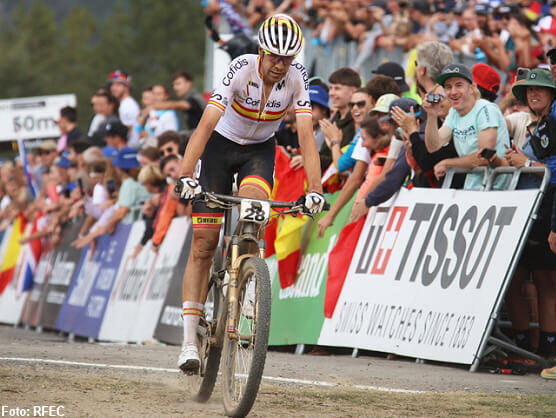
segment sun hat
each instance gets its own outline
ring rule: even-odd
[[[329,109],[329,95],[323,87],[319,85],[310,85],[309,91],[310,101],[318,104],[328,109]]]
[[[512,87],[512,92],[517,99],[523,103],[527,103],[526,93],[529,86],[544,87],[552,89],[556,94],[556,85],[553,81],[549,70],[537,68],[530,71],[529,72],[524,80],[517,84]]]

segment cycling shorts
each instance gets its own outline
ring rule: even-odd
[[[236,173],[238,174],[237,182],[240,188],[245,185],[252,185],[264,192],[268,199],[273,188],[274,174],[275,150],[276,146],[274,137],[262,143],[246,145],[241,145],[226,138],[219,133],[214,131],[206,146],[201,158],[200,171],[198,180],[203,190],[221,194],[232,194],[233,178]],[[196,201],[193,206],[193,228],[219,229],[222,222],[223,212],[221,208],[208,208],[204,201]]]

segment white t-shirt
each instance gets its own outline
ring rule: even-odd
[[[403,147],[403,141],[398,139],[394,136],[392,136],[390,144],[389,152],[387,158],[388,159],[397,159]]]
[[[104,115],[99,114],[95,114],[92,120],[91,121],[88,132],[88,136],[91,137],[97,130],[102,122],[104,122],[106,118]]]
[[[4,195],[0,202],[0,209],[3,210],[7,207],[8,207],[11,202],[11,200],[9,196],[8,195]]]
[[[156,137],[169,130],[178,131],[178,120],[175,111],[171,110],[165,111],[154,111],[157,115],[151,115],[147,121],[147,127],[151,129]]]
[[[123,124],[129,127],[133,127],[136,122],[140,112],[140,109],[138,104],[133,97],[129,96],[120,102],[119,111],[119,117]],[[128,145],[130,146],[139,145],[139,132],[137,132],[131,128],[130,133],[128,140]]]
[[[371,160],[371,157],[369,152],[368,149],[362,146],[362,142],[363,140],[361,136],[360,135],[358,139],[352,153],[352,157],[353,159],[365,162],[367,164],[369,164]]]
[[[93,193],[92,197],[87,198],[84,203],[86,213],[98,219],[102,216],[102,206],[108,199],[108,194],[106,189],[103,185],[99,183],[94,186]]]
[[[527,127],[531,122],[531,114],[528,112],[517,112],[506,116],[506,119],[509,123],[509,134],[515,144],[521,149],[526,142],[529,135],[527,131]]]

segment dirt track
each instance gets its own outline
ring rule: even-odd
[[[390,361],[374,357],[352,358],[348,356],[297,356],[270,351],[264,375],[275,380],[264,380],[252,416],[293,416],[446,415],[556,415],[556,382],[543,380],[537,376],[505,376],[482,373],[471,374],[464,368],[444,365],[418,364],[405,360]],[[0,406],[27,408],[36,405],[62,405],[66,416],[220,416],[223,412],[219,387],[207,405],[198,405],[187,398],[187,379],[174,371],[178,348],[160,345],[147,346],[76,343],[67,343],[62,337],[52,333],[38,334],[32,331],[0,326],[0,357],[7,358],[58,360],[99,364],[157,367],[160,371],[130,370],[0,359]],[[302,383],[287,383],[282,378],[316,381],[318,386]],[[426,392],[409,393],[403,390]]]

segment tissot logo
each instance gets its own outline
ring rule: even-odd
[[[356,265],[356,273],[362,274],[383,275],[398,281],[420,282],[424,286],[429,286],[437,280],[443,290],[455,286],[465,290],[473,279],[475,288],[480,289],[505,227],[510,226],[516,212],[516,206],[491,206],[484,210],[475,205],[463,210],[456,204],[451,205],[427,203],[416,203],[407,218],[408,207],[394,207],[387,220],[383,215],[389,208],[379,208],[367,235],[360,257]],[[410,238],[403,242],[396,241],[402,227],[411,229],[404,234]],[[390,266],[389,261],[393,251],[397,251],[399,264]]]

